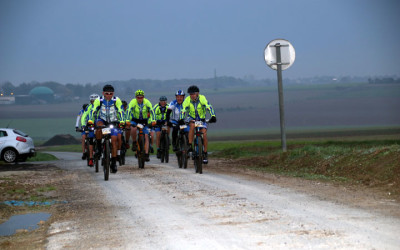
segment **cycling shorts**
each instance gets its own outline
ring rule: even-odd
[[[199,120],[203,121],[203,125],[204,127],[202,128],[207,129],[208,127],[208,125],[205,121],[205,119],[197,119],[197,120]],[[190,121],[196,120],[196,119],[197,118],[194,118],[190,116],[189,115],[186,119],[186,123],[188,119]]]
[[[145,125],[143,129],[143,133],[147,135],[148,135],[151,129],[147,127],[149,126]],[[135,126],[138,124],[134,121],[131,121],[131,123],[134,127]],[[138,129],[137,132],[138,134]]]
[[[178,121],[172,120],[171,119],[171,123],[175,125],[177,125],[172,128],[176,129],[174,128],[179,129],[179,125]],[[190,130],[190,126],[187,126],[184,130],[185,132],[189,132]]]
[[[117,126],[113,126],[115,127],[111,129],[111,136],[117,136],[119,134],[119,130],[120,130]],[[100,121],[104,124],[107,125],[108,123],[102,119],[96,119],[95,124],[98,124],[96,123]]]
[[[88,137],[89,138],[94,138],[95,136],[94,132],[92,129],[90,132],[89,130]],[[81,135],[86,135],[86,133],[87,132],[83,131],[82,130]]]

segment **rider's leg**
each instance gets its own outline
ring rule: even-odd
[[[97,128],[95,134],[97,146],[97,153],[100,154],[101,154],[102,149],[101,147],[102,133],[101,129]],[[96,123],[97,127],[103,126],[105,124],[101,121],[99,121]]]
[[[136,140],[137,132],[137,128],[132,126],[131,129],[130,135],[131,135],[133,143],[132,141],[132,151],[136,151],[137,147],[136,142],[137,144]]]
[[[131,127],[131,131],[130,135],[131,133],[131,137],[133,141],[133,142],[137,142],[136,141],[137,128],[135,127]]]
[[[85,133],[81,135],[81,139],[82,149],[82,153],[85,153],[85,144],[86,134]]]
[[[192,120],[189,124],[190,126],[189,136],[188,140],[189,144],[192,144],[194,136],[195,124]]]
[[[111,136],[112,152],[112,157],[116,157],[117,156],[117,152],[118,142],[117,136]]]
[[[145,136],[145,154],[149,154],[149,136],[147,133]]]
[[[118,158],[120,156],[120,152],[122,144],[122,137],[121,133],[123,132],[120,133],[120,131],[117,136],[117,154]]]
[[[117,157],[118,137],[117,135],[112,135],[111,138],[112,149],[111,154],[112,155],[111,162],[111,168],[113,173],[116,173],[117,171],[117,167],[116,163]]]
[[[86,157],[85,150],[85,144],[86,134],[84,133],[83,132],[81,136],[82,150],[82,160],[85,160],[87,156]]]
[[[207,134],[207,129],[205,128],[202,129],[203,135],[203,144],[204,148],[203,155],[203,162],[204,164],[208,164],[208,160],[207,147],[208,143]]]
[[[157,136],[156,141],[157,149],[160,149],[160,143],[161,135],[161,131],[157,131],[156,134],[156,138]]]
[[[129,142],[131,134],[131,127],[130,127],[126,129],[125,132],[125,140],[127,140],[123,143],[129,144]]]
[[[177,151],[178,146],[177,143],[177,139],[179,128],[177,127],[173,127],[172,132],[172,143],[174,151]]]
[[[204,151],[206,154],[207,150],[208,141],[207,134],[207,129],[203,128],[202,130],[203,134],[203,141]]]

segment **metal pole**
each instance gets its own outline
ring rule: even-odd
[[[287,152],[286,141],[285,127],[284,110],[283,92],[282,81],[282,72],[281,51],[281,45],[280,43],[276,43],[275,45],[276,51],[277,63],[277,67],[278,87],[279,100],[280,120],[281,140],[282,148],[283,152]]]

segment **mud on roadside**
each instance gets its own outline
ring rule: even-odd
[[[12,200],[28,201],[32,200],[39,201],[60,201],[52,205],[16,206],[10,206],[3,203],[0,204],[0,223],[4,222],[14,215],[43,212],[51,214],[50,220],[41,223],[38,229],[32,231],[20,230],[16,234],[9,236],[0,236],[0,249],[44,249],[47,243],[46,239],[50,236],[50,226],[56,222],[70,220],[76,220],[76,216],[83,217],[88,216],[88,208],[92,207],[93,195],[89,192],[85,192],[85,185],[79,185],[81,178],[86,179],[74,172],[62,170],[51,164],[6,164],[0,166],[0,191],[2,195],[0,202]]]
[[[50,213],[51,217],[36,230],[29,232],[23,232],[10,236],[0,237],[0,249],[44,249],[47,243],[46,239],[53,234],[50,226],[63,221],[77,221],[81,223],[93,223],[91,222],[102,223],[106,221],[98,221],[98,218],[108,218],[107,209],[109,204],[105,204],[99,194],[94,195],[97,185],[91,179],[91,173],[86,173],[62,170],[51,164],[9,164],[0,166],[0,190],[2,194],[0,202],[8,200],[26,200],[33,199],[65,201],[67,202],[48,206],[17,207],[0,204],[0,223],[4,222],[13,215],[20,214],[42,212]],[[399,201],[389,196],[379,188],[372,188],[361,185],[349,185],[288,177],[254,171],[243,168],[240,164],[233,160],[212,159],[210,164],[205,166],[204,173],[213,172],[240,176],[247,179],[266,182],[313,196],[319,199],[347,205],[392,216],[400,217],[400,205]]]

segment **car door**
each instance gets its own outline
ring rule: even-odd
[[[8,136],[7,131],[3,130],[0,129],[0,151],[1,153],[6,144],[6,142],[8,138]]]

